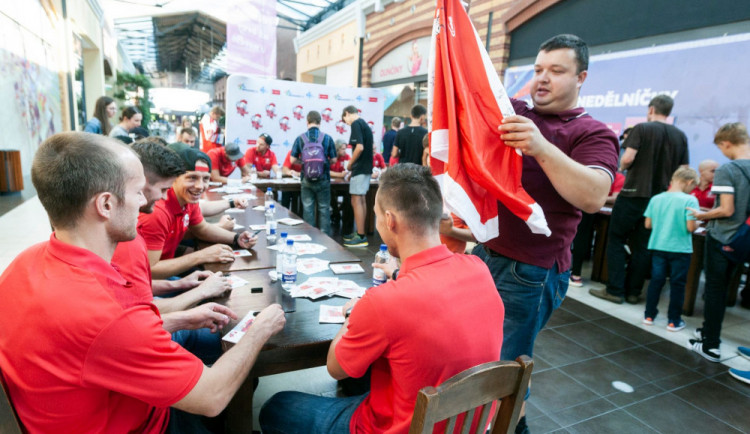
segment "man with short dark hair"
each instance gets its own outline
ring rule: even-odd
[[[418,392],[422,387],[437,386],[459,372],[482,363],[498,360],[502,339],[503,305],[486,266],[474,256],[453,254],[440,242],[439,227],[443,204],[440,189],[429,168],[408,164],[400,164],[382,174],[375,202],[377,229],[392,255],[402,259],[402,267],[396,274],[391,267],[378,264],[393,280],[368,290],[361,300],[353,300],[345,305],[341,312],[352,312],[329,347],[326,367],[333,378],[361,377],[371,368],[371,392],[366,395],[348,398],[329,398],[294,392],[281,392],[265,403],[259,416],[263,433],[300,432],[335,433],[344,432],[408,432]]]
[[[147,203],[142,193],[145,182],[142,165],[134,152],[113,139],[93,134],[69,132],[53,135],[39,147],[32,165],[32,179],[39,197],[55,230],[49,241],[32,246],[17,257],[0,277],[0,293],[4,301],[0,306],[0,371],[10,399],[26,432],[146,432],[161,433],[182,428],[182,432],[199,432],[195,418],[177,410],[210,416],[219,415],[242,384],[266,341],[283,328],[285,321],[280,305],[272,305],[256,317],[251,331],[210,368],[174,342],[162,327],[156,306],[128,299],[132,286],[110,262],[118,243],[134,239],[139,208]],[[234,314],[222,305],[212,304],[218,323],[225,326]]]
[[[228,181],[228,177],[238,168],[240,169],[243,177],[250,175],[249,166],[244,158],[239,146],[235,143],[227,143],[225,146],[212,149],[207,152],[212,164],[211,175],[211,181],[224,183],[225,185]]]
[[[296,138],[291,151],[290,162],[293,165],[297,163],[302,163],[301,180],[301,189],[300,194],[303,207],[303,219],[310,225],[319,227],[321,231],[331,236],[330,202],[331,198],[330,185],[330,165],[336,161],[336,153],[334,141],[329,135],[320,131],[320,123],[322,119],[320,113],[316,111],[310,111],[307,115],[307,131]],[[308,165],[320,166],[315,170],[314,178],[310,178],[313,174]],[[316,208],[319,226],[316,225]]]
[[[205,222],[199,203],[201,195],[207,190],[210,177],[211,163],[210,158],[204,153],[188,147],[178,154],[183,159],[187,172],[177,178],[167,193],[166,200],[157,202],[152,214],[143,214],[139,217],[138,230],[146,241],[153,278],[166,278],[177,275],[204,263],[219,262],[225,263],[234,261],[233,248],[251,248],[257,240],[247,231],[237,233]],[[197,239],[218,244],[178,257],[174,257],[176,249],[188,229]],[[234,207],[234,201],[230,198],[228,207]]]
[[[401,125],[402,120],[398,117],[393,117],[391,121],[391,127],[384,135],[382,140],[383,148],[382,155],[386,164],[388,166],[391,158],[393,145],[398,131]]]
[[[609,229],[606,253],[608,281],[606,288],[588,290],[592,295],[620,305],[623,301],[633,304],[638,303],[644,282],[651,269],[651,254],[647,248],[651,231],[644,226],[644,213],[652,197],[667,190],[673,173],[681,166],[689,164],[689,155],[687,138],[681,130],[667,123],[674,101],[669,95],[658,95],[649,102],[647,117],[647,122],[635,125],[623,144],[624,151],[620,163],[620,171],[627,170],[625,183],[614,204]],[[631,256],[628,263],[625,245],[629,245]]]
[[[415,104],[411,110],[411,122],[408,126],[398,131],[393,146],[391,153],[391,158],[398,158],[399,163],[405,163],[409,162],[420,165],[422,164],[423,144],[423,137],[427,134],[427,130],[423,127],[426,117],[426,108],[419,104]]]
[[[510,100],[517,115],[505,117],[499,127],[500,137],[506,144],[523,152],[522,187],[544,210],[551,233],[549,237],[531,232],[529,226],[498,201],[498,236],[474,248],[472,252],[487,263],[506,309],[502,360],[512,360],[521,355],[533,356],[535,338],[556,308],[560,306],[567,292],[571,262],[570,247],[583,211],[590,213],[597,212],[605,202],[616,171],[618,145],[616,136],[606,125],[593,119],[578,103],[579,91],[588,74],[588,50],[585,42],[575,35],[558,35],[541,44],[534,65],[534,74],[529,85],[533,106],[519,100]],[[525,417],[520,419],[517,433],[526,429]]]
[[[272,174],[277,177],[281,177],[281,171],[279,167],[275,153],[269,148],[273,142],[272,137],[265,133],[261,133],[256,141],[256,146],[248,149],[244,157],[245,162],[249,165],[254,165],[256,169],[258,178],[271,178]],[[247,181],[248,177],[243,175],[243,181]]]
[[[342,115],[342,120],[351,127],[349,143],[352,149],[352,154],[349,164],[349,176],[350,186],[349,190],[357,232],[343,236],[345,247],[364,247],[368,245],[365,227],[365,222],[367,210],[366,201],[366,195],[369,188],[373,165],[373,134],[368,124],[360,117],[358,108],[350,105],[344,108]]]

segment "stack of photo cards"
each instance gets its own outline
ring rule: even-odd
[[[289,234],[286,238],[292,240],[296,243],[306,241],[310,241],[313,239],[307,234]]]
[[[232,274],[228,274],[226,275],[228,283],[230,284],[232,289],[235,289],[246,285],[250,282],[238,276]]]
[[[350,274],[363,273],[365,271],[359,263],[344,263],[340,264],[330,264],[330,267],[334,274]]]
[[[227,186],[222,186],[224,187],[211,188],[209,191],[217,193],[236,194],[241,194],[245,192],[240,188]]]
[[[265,206],[263,205],[259,205],[252,208],[252,209],[256,211],[265,211]]]
[[[223,340],[229,342],[236,344],[245,334],[253,323],[255,316],[257,312],[251,311],[241,319],[237,325],[228,333],[223,337]]]
[[[301,297],[306,297],[314,300],[326,296],[336,295],[346,298],[355,298],[362,297],[366,289],[359,286],[354,281],[343,280],[333,277],[311,277],[306,281],[293,287],[291,291],[291,296],[296,298]]]
[[[294,245],[296,249],[298,255],[302,255],[311,254],[313,255],[321,253],[327,249],[326,247],[320,244],[314,243],[299,243],[295,242]]]
[[[345,317],[342,311],[342,306],[320,305],[319,323],[338,323],[343,324],[345,321]]]
[[[324,260],[316,258],[305,258],[297,260],[297,271],[304,274],[309,275],[315,274],[324,271],[328,270],[329,261]]]
[[[223,201],[224,200],[228,200],[233,199],[235,200],[240,199],[246,199],[249,201],[257,199],[257,196],[247,193],[239,193],[237,194],[229,194],[222,196]]]
[[[286,225],[293,226],[298,225],[304,223],[304,221],[300,219],[294,219],[287,217],[288,218],[284,218],[277,220],[277,222]]]

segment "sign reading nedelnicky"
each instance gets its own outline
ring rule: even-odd
[[[430,43],[430,36],[409,41],[397,47],[388,53],[372,66],[371,71],[371,84],[412,77],[422,76],[427,74],[427,57],[429,53]]]

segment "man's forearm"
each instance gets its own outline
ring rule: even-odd
[[[162,314],[182,311],[193,307],[206,298],[205,294],[203,294],[201,289],[197,287],[174,297],[164,298],[155,298],[153,302]]]
[[[226,244],[232,246],[234,239],[235,233],[212,224],[200,225],[200,228],[196,227],[190,228],[194,231],[194,235],[199,239],[206,242]]]
[[[230,208],[230,204],[228,200],[218,200],[214,201],[201,201],[200,206],[201,212],[204,217],[213,216],[218,214]]]
[[[539,163],[555,189],[567,202],[587,213],[595,213],[604,205],[612,182],[608,174],[602,170],[587,167],[573,160],[563,153],[560,149],[553,145],[547,148],[547,152],[536,157],[537,162]]]
[[[348,167],[352,167],[352,166],[357,160],[362,153],[363,151],[363,146],[359,145],[358,146],[357,145],[352,153],[352,156],[349,162],[349,163]]]
[[[151,266],[152,279],[165,279],[179,274],[204,263],[199,252],[195,252],[170,259],[164,259],[160,260],[155,264]]]

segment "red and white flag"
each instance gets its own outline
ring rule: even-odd
[[[429,61],[428,92],[428,107],[430,138],[430,162],[433,173],[440,183],[447,208],[466,222],[472,233],[482,243],[498,236],[498,221],[497,200],[506,206],[512,213],[526,222],[532,233],[551,235],[541,207],[526,193],[521,184],[522,158],[520,152],[504,144],[500,138],[498,128],[503,117],[515,114],[510,100],[460,0],[437,0]]]

